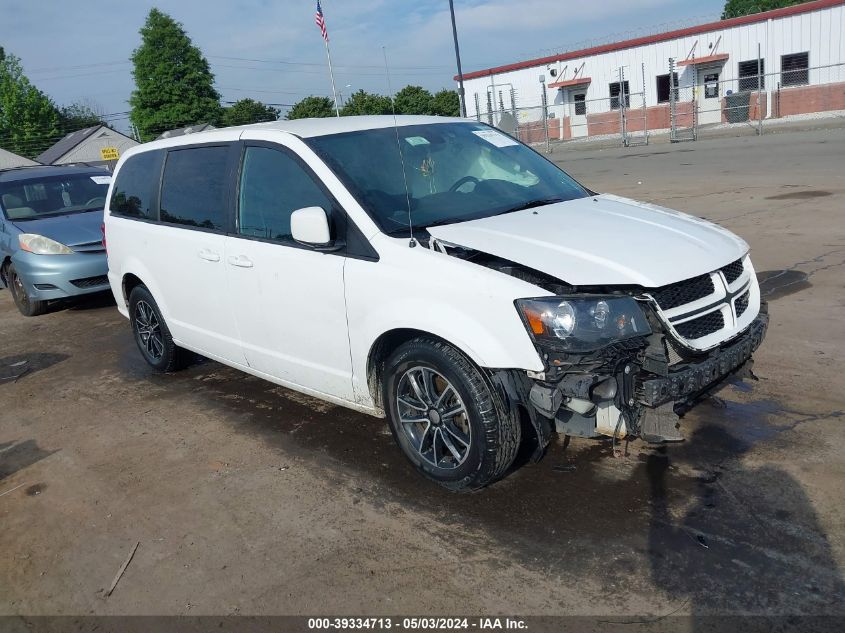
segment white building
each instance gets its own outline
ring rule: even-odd
[[[75,163],[83,163],[105,167],[112,169],[123,152],[139,143],[134,140],[104,125],[98,125],[69,133],[35,159],[45,165],[63,165]]]
[[[464,74],[467,115],[496,124],[515,116],[523,132],[537,129],[537,122],[542,120],[542,93],[545,89],[551,137],[560,139],[620,132],[623,125],[628,130],[669,128],[670,104],[670,57],[675,62],[676,116],[686,116],[698,125],[822,111],[845,110],[845,0],[818,0],[790,7],[516,63]],[[761,72],[758,81],[758,49]]]
[[[0,148],[0,169],[6,169],[27,166],[34,166],[40,164],[36,162],[24,157]]]

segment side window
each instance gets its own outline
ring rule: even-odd
[[[614,82],[609,84],[610,104],[610,108],[613,110],[620,109],[620,103],[624,103],[624,107],[630,107],[630,101],[629,82],[625,80],[621,82]]]
[[[220,230],[224,229],[227,203],[226,196],[227,166],[229,146],[214,146],[175,150],[168,153],[162,182],[161,199],[161,220],[165,222],[203,228]]]
[[[161,161],[163,157],[163,153],[159,151],[148,151],[129,158],[119,170],[113,190],[109,206],[111,213],[117,215],[156,220],[156,211],[153,207],[153,197],[160,177]]]
[[[312,178],[294,158],[285,152],[264,147],[247,147],[244,154],[239,197],[238,232],[243,235],[283,241],[292,241],[290,222],[291,213],[300,208],[318,206],[330,213],[332,206],[331,201]]]
[[[738,63],[738,88],[739,92],[752,91],[765,88],[765,59],[759,59],[759,86],[758,83],[758,59],[740,62]]]

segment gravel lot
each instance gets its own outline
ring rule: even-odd
[[[756,356],[757,383],[723,391],[724,405],[706,403],[683,419],[688,442],[664,450],[633,443],[626,458],[612,458],[608,444],[575,439],[566,449],[556,440],[542,462],[521,469],[482,493],[455,496],[424,481],[407,465],[382,421],[312,400],[208,361],[167,377],[151,374],[136,351],[126,322],[105,296],[31,320],[19,316],[7,291],[0,298],[0,614],[559,614],[660,616],[667,614],[845,614],[845,511],[843,506],[845,397],[845,287],[845,129],[828,129],[625,149],[557,151],[552,157],[587,186],[680,209],[725,225],[748,240],[773,313],[768,338]],[[135,542],[138,550],[112,596],[103,595]]]

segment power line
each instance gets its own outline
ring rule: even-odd
[[[250,66],[239,66],[223,64],[215,64],[213,68],[225,68],[243,70],[250,70],[264,72],[309,74],[322,75],[325,71],[316,70],[271,68]],[[361,72],[342,70],[343,74],[347,76],[378,77],[383,77],[385,72]],[[426,71],[403,71],[403,74],[410,76],[442,76],[449,73]]]
[[[43,72],[52,72],[64,70],[75,70],[98,67],[118,65],[126,65],[131,64],[131,60],[122,60],[124,61],[102,62],[70,66],[58,66],[30,69],[25,70],[29,74]]]
[[[285,65],[311,66],[325,68],[326,64],[314,62],[304,62],[284,60],[274,60],[255,58],[247,58],[230,56],[212,55],[206,56],[211,59],[224,59],[238,61],[254,62]],[[449,70],[450,66],[394,66],[395,70]],[[362,68],[379,70],[383,70],[383,66],[376,65],[356,64],[343,64],[335,66],[338,68]]]
[[[105,70],[87,73],[82,73],[70,75],[61,75],[50,77],[36,77],[35,79],[39,82],[63,79],[76,78],[90,76],[96,76],[104,74],[117,73],[125,73],[126,69],[117,69],[113,70]]]

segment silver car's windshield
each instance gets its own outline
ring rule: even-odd
[[[56,176],[36,177],[0,183],[0,203],[8,220],[22,221],[95,210],[104,208],[109,175],[104,172],[102,176],[95,174],[69,174]]]
[[[556,166],[536,152],[499,131],[479,123],[467,122],[393,127],[329,135],[304,139],[333,170],[381,228],[389,234],[400,234],[408,229],[408,206],[410,201],[412,223],[417,228],[481,218],[549,203],[585,197],[590,193]]]

